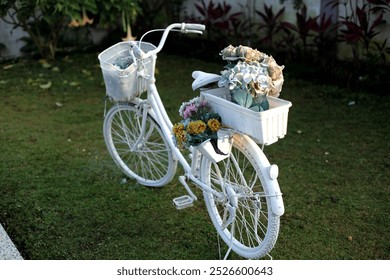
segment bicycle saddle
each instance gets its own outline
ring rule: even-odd
[[[192,78],[193,76],[194,80],[192,84],[192,88],[194,91],[199,88],[212,83],[217,82],[220,80],[221,76],[216,74],[209,73],[201,71],[195,71],[192,74]]]

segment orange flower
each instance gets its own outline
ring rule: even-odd
[[[80,22],[80,26],[84,26],[88,24],[92,24],[94,20],[93,19],[89,19],[84,8],[83,9],[83,18],[81,24]]]
[[[73,18],[72,19],[68,26],[71,27],[79,27],[80,25],[79,21]]]
[[[87,25],[88,24],[92,24],[94,20],[89,18],[88,17],[86,12],[84,8],[82,10],[82,16],[83,16],[81,20],[80,20],[73,18],[72,18],[70,23],[67,25],[70,27],[82,27]]]

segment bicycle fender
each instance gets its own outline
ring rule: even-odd
[[[270,194],[271,209],[274,214],[278,216],[282,216],[284,214],[285,210],[281,191],[278,183],[276,180],[272,180],[269,185],[267,183],[268,188],[269,196]]]
[[[244,137],[249,147],[254,150],[257,155],[260,162],[260,168],[261,168],[267,190],[268,191],[267,195],[269,196],[271,205],[271,209],[274,214],[278,216],[282,216],[285,211],[282,195],[279,184],[277,179],[279,172],[277,165],[271,165],[268,160],[264,153],[254,141],[250,137],[246,136],[241,136]]]

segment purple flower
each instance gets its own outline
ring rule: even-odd
[[[183,113],[183,118],[186,119],[190,117],[191,117],[192,113],[192,112],[196,112],[197,111],[197,107],[196,105],[192,103],[187,106],[186,107]]]

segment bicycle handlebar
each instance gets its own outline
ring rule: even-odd
[[[158,46],[153,50],[146,53],[143,52],[136,44],[132,44],[134,53],[137,58],[145,59],[160,52],[164,45],[166,41],[168,35],[171,30],[174,30],[179,31],[182,33],[189,33],[202,34],[205,29],[205,25],[201,24],[190,23],[186,23],[182,22],[184,23],[175,23],[170,25],[165,29]]]

